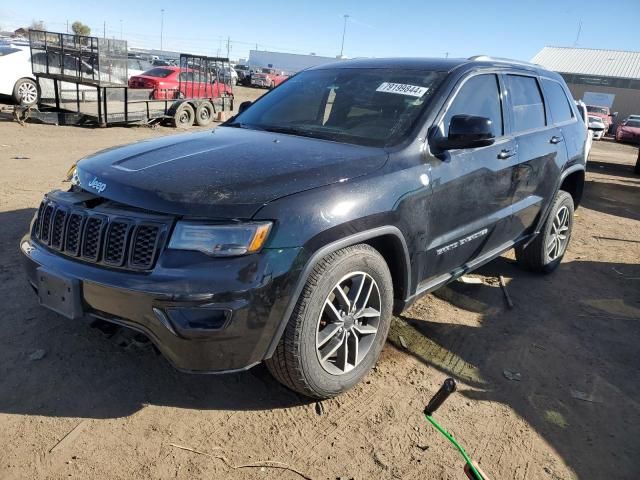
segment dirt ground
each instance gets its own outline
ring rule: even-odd
[[[632,171],[637,149],[607,141],[594,143],[582,207],[578,210],[573,239],[562,266],[554,275],[542,277],[518,270],[508,254],[471,275],[478,283],[455,282],[418,302],[394,321],[390,339],[377,366],[361,385],[341,397],[317,404],[280,387],[261,365],[241,375],[197,376],[177,373],[152,349],[118,334],[110,336],[82,322],[71,322],[40,307],[22,272],[18,244],[44,192],[62,186],[61,179],[72,162],[99,149],[151,137],[177,133],[171,128],[120,128],[96,129],[34,125],[22,126],[0,117],[0,324],[0,478],[100,478],[133,479],[161,478],[300,479],[299,473],[258,462],[282,462],[313,479],[464,479],[459,454],[423,419],[423,406],[447,376],[458,378],[460,390],[436,415],[493,479],[636,479],[640,470],[640,179]],[[508,309],[496,276],[504,275],[515,308]],[[240,88],[241,97],[263,92]]]

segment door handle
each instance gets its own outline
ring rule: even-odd
[[[509,158],[513,156],[517,153],[515,149],[503,149],[498,153],[497,158],[500,159],[505,159]]]
[[[550,140],[550,143],[555,144],[557,144],[563,141],[564,140],[563,137],[559,136],[552,136]]]

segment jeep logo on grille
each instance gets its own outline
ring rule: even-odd
[[[87,185],[90,187],[94,189],[99,193],[101,193],[105,190],[107,186],[106,183],[105,183],[98,181],[97,177],[93,177],[95,178]]]

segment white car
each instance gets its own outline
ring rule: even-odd
[[[30,57],[30,50],[29,46],[13,44],[9,43],[0,45],[0,94],[11,96],[16,103],[22,103],[26,105],[32,105],[37,103],[39,99],[39,90],[32,72]]]
[[[588,127],[591,132],[594,140],[599,140],[603,138],[606,130],[606,127],[603,121],[600,117],[589,115],[588,118]]]
[[[590,129],[589,131],[588,113],[586,105],[582,100],[576,100],[575,102],[579,113],[587,131],[589,135],[586,135],[585,148],[585,164],[587,160],[588,160],[593,141],[592,131]]]

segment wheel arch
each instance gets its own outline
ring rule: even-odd
[[[391,274],[394,290],[394,311],[396,310],[395,304],[402,305],[411,288],[410,263],[409,251],[403,234],[396,226],[387,225],[359,232],[329,243],[318,249],[307,260],[298,278],[291,297],[265,355],[265,359],[272,356],[282,336],[309,276],[320,259],[338,250],[357,244],[366,244],[377,250],[386,262]]]
[[[559,189],[567,192],[572,196],[574,204],[574,209],[577,209],[580,204],[583,194],[585,175],[585,170],[579,165],[578,168],[570,169],[565,172],[561,178],[561,183]]]
[[[40,85],[36,78],[27,76],[23,76],[23,77],[18,78],[15,82],[12,89],[11,96],[13,96],[13,94],[16,90],[18,86],[19,83],[24,80],[29,80],[34,82],[35,83],[38,94],[38,103],[42,94]]]

